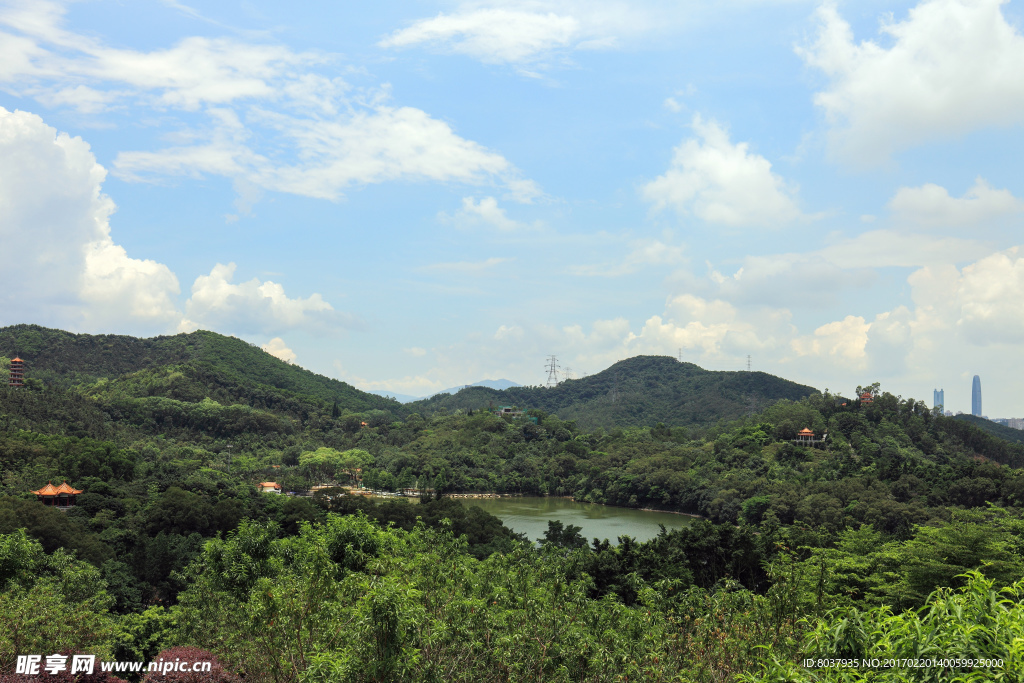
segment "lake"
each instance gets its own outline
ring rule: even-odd
[[[681,528],[692,523],[695,519],[688,516],[664,512],[657,512],[584,503],[556,497],[510,497],[508,498],[461,500],[463,504],[469,506],[476,505],[500,518],[506,526],[518,533],[524,533],[532,540],[540,539],[548,528],[548,521],[559,520],[566,526],[570,524],[581,527],[581,534],[589,540],[593,538],[607,539],[616,545],[618,536],[628,535],[639,541],[645,541],[655,537],[660,531],[659,525],[664,525],[668,530]]]

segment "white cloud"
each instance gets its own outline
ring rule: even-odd
[[[131,258],[111,237],[110,217],[116,208],[112,200],[101,192],[106,173],[82,139],[59,133],[34,114],[0,108],[0,232],[8,255],[3,272],[3,289],[7,319],[55,324],[80,329],[99,330],[112,325],[135,331],[163,331],[179,315],[174,300],[179,291],[178,281],[168,267],[154,261]]]
[[[630,250],[621,262],[613,264],[587,265],[577,265],[568,267],[568,272],[574,275],[614,277],[631,274],[649,266],[661,265],[674,266],[681,265],[684,260],[685,248],[681,245],[673,245],[654,239],[633,240]]]
[[[812,335],[797,337],[791,341],[790,346],[799,356],[831,356],[846,363],[854,363],[856,367],[863,367],[866,354],[865,348],[868,341],[868,333],[871,327],[862,316],[847,315],[843,320],[828,323],[817,328]]]
[[[192,287],[190,299],[186,302],[185,319],[179,324],[179,331],[191,331],[200,327],[265,333],[305,326],[329,325],[337,321],[332,306],[315,293],[304,299],[287,297],[282,286],[269,280],[262,282],[257,278],[238,284],[232,282],[237,264],[231,263],[226,265],[218,263],[208,275],[197,277]]]
[[[987,224],[1024,211],[1024,201],[1017,198],[1007,189],[993,189],[980,176],[962,198],[951,197],[945,188],[931,183],[918,187],[901,187],[887,205],[898,221],[925,226],[969,228],[983,227]]]
[[[492,257],[482,261],[474,262],[465,261],[457,262],[437,263],[422,267],[421,270],[430,271],[440,271],[470,273],[479,273],[491,269],[496,266],[514,260],[513,258],[496,257]]]
[[[850,238],[844,238],[806,256],[809,260],[826,261],[843,269],[895,267],[914,267],[972,260],[991,252],[991,247],[980,241],[950,237],[936,237],[932,235],[900,232],[889,230],[872,230]]]
[[[537,186],[518,177],[518,172],[503,156],[455,134],[447,124],[411,107],[394,108],[381,105],[370,111],[359,111],[330,120],[300,118],[278,113],[260,112],[259,121],[277,132],[278,140],[289,140],[300,161],[286,164],[257,152],[248,143],[252,131],[235,118],[221,115],[205,141],[151,152],[121,152],[113,162],[119,174],[127,179],[138,180],[148,176],[213,174],[239,178],[262,188],[335,201],[354,185],[402,180],[453,181],[480,185],[495,179],[507,183],[511,198],[528,203],[536,196]]]
[[[548,12],[497,8],[466,9],[450,14],[439,13],[436,17],[418,20],[408,27],[397,31],[380,42],[379,46],[400,48],[423,44],[435,45],[448,52],[466,55],[488,63],[514,63],[530,61],[555,49],[568,47],[582,37],[582,27],[575,17]]]
[[[956,316],[955,324],[966,338],[974,344],[984,346],[995,343],[1024,343],[1024,258],[1019,247],[1015,247],[1005,251],[993,254],[963,268],[959,275],[945,286],[955,288],[955,295],[946,305],[947,315],[951,313]]]
[[[738,305],[785,306],[807,308],[823,308],[837,305],[844,291],[867,288],[877,284],[879,268],[915,268],[973,261],[991,253],[993,247],[984,241],[887,230],[870,230],[853,237],[832,237],[829,244],[815,251],[746,256],[733,274],[724,276],[709,263],[708,282],[703,282],[704,290]],[[690,286],[700,289],[701,282],[693,282]]]
[[[0,82],[10,90],[52,106],[69,106],[91,113],[132,103],[161,113],[166,128],[179,111],[204,113],[208,125],[199,129],[180,120],[180,143],[163,149],[124,151],[114,159],[114,171],[127,180],[178,175],[223,175],[260,188],[334,200],[354,185],[402,180],[421,180],[504,186],[510,199],[529,203],[541,192],[500,154],[456,134],[449,125],[416,108],[391,105],[388,85],[360,90],[336,75],[337,57],[313,52],[296,53],[281,45],[246,42],[231,38],[188,37],[169,48],[147,52],[112,48],[99,40],[62,29],[64,8],[54,2],[16,3],[0,10],[0,24],[14,32],[0,32]]]
[[[414,357],[424,357],[427,353],[426,349],[419,347],[411,347],[409,348],[403,349],[404,352]]]
[[[836,154],[861,163],[882,161],[897,150],[938,139],[964,134],[980,127],[1024,122],[1024,80],[1020,76],[1024,55],[1024,38],[1000,11],[1006,0],[926,0],[911,9],[905,21],[884,23],[880,30],[889,46],[874,41],[855,42],[851,28],[839,14],[833,2],[825,2],[817,12],[820,25],[817,39],[812,46],[796,49],[807,64],[822,71],[830,79],[827,87],[813,97],[816,105],[823,109],[831,126],[831,147]]]
[[[494,197],[485,197],[477,201],[470,197],[464,197],[462,201],[462,207],[452,215],[443,212],[437,217],[444,222],[449,222],[461,229],[495,229],[502,232],[513,232],[532,229],[538,229],[542,226],[539,221],[529,224],[509,218],[506,214],[506,210],[499,207],[497,201]]]
[[[756,226],[773,227],[792,222],[802,217],[795,198],[796,190],[788,186],[781,177],[771,171],[771,163],[762,156],[750,153],[748,143],[731,144],[727,130],[713,120],[705,121],[695,114],[692,125],[699,138],[685,141],[676,149],[671,167],[666,173],[643,187],[643,197],[654,204],[656,209],[671,207],[685,213],[691,213],[704,221],[731,226]]]
[[[276,337],[268,341],[268,343],[261,346],[262,350],[279,359],[288,363],[294,362],[296,355],[293,350],[288,347],[282,338]]]

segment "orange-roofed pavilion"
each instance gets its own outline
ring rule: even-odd
[[[37,500],[45,505],[63,508],[74,506],[76,503],[76,496],[84,491],[73,488],[65,481],[59,486],[54,486],[51,482],[37,491],[30,491],[37,496]]]

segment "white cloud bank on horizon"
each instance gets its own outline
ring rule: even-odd
[[[986,126],[1007,126],[1024,122],[1024,80],[1020,76],[1024,57],[1024,36],[1005,18],[1000,7],[1008,0],[925,0],[910,10],[905,21],[888,21],[879,28],[883,40],[855,42],[851,26],[840,15],[834,1],[823,2],[816,14],[819,24],[816,40],[809,46],[796,48],[803,61],[828,77],[828,84],[813,97],[831,127],[829,134],[830,147],[835,156],[862,164],[880,163],[896,152],[923,143],[955,137]]]
[[[108,332],[113,329],[141,334],[193,330],[201,326],[226,332],[260,330],[271,331],[336,324],[344,321],[318,293],[304,299],[287,298],[281,285],[271,282],[230,283],[236,265],[216,265],[210,274],[198,277],[184,306],[185,320],[178,304],[180,281],[167,265],[148,259],[133,259],[111,236],[110,218],[117,206],[101,190],[107,172],[97,161],[86,141],[59,132],[33,113],[0,109],[0,235],[9,254],[1,279],[7,322],[40,322],[78,330]]]

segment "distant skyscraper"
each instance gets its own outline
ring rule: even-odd
[[[933,390],[933,408],[938,408],[941,412],[944,408],[944,389],[939,389],[937,390]]]
[[[972,396],[972,414],[976,416],[982,416],[982,395],[981,384],[979,375],[975,375],[973,379]]]

